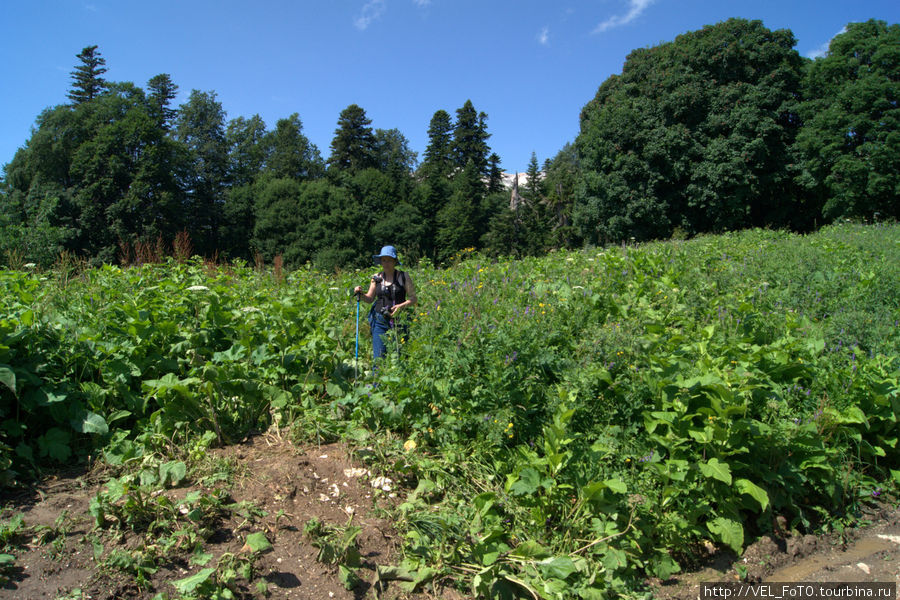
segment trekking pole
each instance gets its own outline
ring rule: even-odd
[[[359,320],[360,300],[360,296],[361,292],[357,292],[356,295],[357,299],[356,316],[356,332],[355,355],[355,360],[354,365],[355,369],[354,382],[358,379],[358,368],[359,346]]]

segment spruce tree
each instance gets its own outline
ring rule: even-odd
[[[157,119],[157,123],[163,130],[168,131],[174,119],[177,114],[177,110],[170,107],[171,102],[176,98],[178,90],[178,86],[172,81],[170,75],[164,73],[155,76],[149,80],[147,86],[150,91],[148,99],[151,110],[151,114]]]
[[[486,140],[490,137],[486,130],[486,123],[487,115],[483,113],[477,113],[471,100],[467,100],[463,106],[457,110],[457,119],[454,130],[452,149],[455,167],[460,170],[464,169],[470,160],[482,176],[487,176],[488,157],[490,150]]]
[[[92,100],[107,89],[107,82],[101,77],[107,70],[105,66],[105,59],[101,57],[96,45],[84,47],[77,57],[81,62],[71,73],[72,89],[67,93],[67,97],[76,105]]]
[[[331,155],[328,161],[328,167],[340,171],[358,171],[376,166],[376,139],[371,126],[371,120],[367,118],[365,111],[356,104],[351,104],[340,113],[338,124],[335,134],[330,146]]]
[[[500,167],[500,156],[492,152],[488,160],[488,193],[495,193],[503,191],[502,171]]]
[[[427,133],[429,141],[424,153],[424,158],[421,169],[422,173],[426,179],[431,180],[435,178],[446,178],[451,174],[453,167],[452,143],[453,139],[453,126],[449,113],[443,110],[438,110],[434,114],[430,122]]]

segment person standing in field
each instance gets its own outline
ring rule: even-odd
[[[376,360],[384,356],[386,352],[386,338],[389,331],[394,330],[395,334],[403,328],[397,324],[397,315],[404,309],[417,303],[415,288],[412,279],[407,273],[396,268],[401,264],[394,246],[387,245],[382,248],[379,254],[373,256],[375,263],[381,265],[382,271],[372,277],[368,291],[362,295],[362,286],[354,287],[354,294],[367,303],[374,303],[368,314],[368,318],[373,340],[373,353]]]

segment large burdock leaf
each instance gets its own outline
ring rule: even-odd
[[[717,458],[712,458],[706,463],[699,463],[698,465],[701,472],[705,477],[716,479],[725,483],[731,486],[732,480],[730,469],[727,463],[721,463]]]
[[[741,523],[723,517],[719,517],[707,523],[707,527],[715,536],[718,540],[727,545],[738,554],[741,552],[743,546],[744,534]]]
[[[95,413],[85,410],[77,417],[72,419],[70,423],[73,429],[80,433],[84,433],[104,435],[109,432],[108,424],[103,417]]]

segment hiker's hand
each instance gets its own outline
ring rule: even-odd
[[[361,294],[362,293],[362,289],[361,286],[356,286],[354,289],[354,294],[357,295]]]

